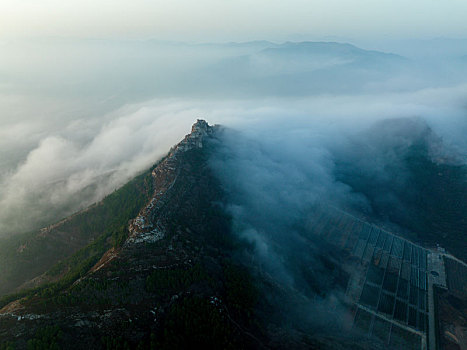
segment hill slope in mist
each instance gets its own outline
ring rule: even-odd
[[[14,342],[17,335],[22,334],[15,344],[20,348],[36,343],[46,347],[56,344],[68,348],[112,348],[116,346],[152,348],[183,348],[187,346],[216,346],[224,348],[244,348],[259,341],[246,330],[258,327],[249,320],[248,315],[256,299],[256,292],[245,270],[232,264],[229,251],[234,243],[230,234],[229,218],[222,212],[222,190],[206,164],[209,151],[208,142],[214,129],[203,122],[198,122],[189,136],[169,153],[150,173],[152,188],[143,188],[143,192],[149,195],[126,227],[123,236],[118,236],[113,248],[101,253],[100,259],[72,279],[46,285],[30,292],[20,301],[11,303],[2,309],[0,339]],[[79,253],[65,262],[81,265],[89,261]],[[88,211],[81,214],[82,218],[93,217],[95,213]],[[110,237],[103,237],[105,246]],[[125,198],[121,197],[121,205],[125,204]],[[65,266],[60,265],[53,270],[59,270]]]
[[[98,349],[118,346],[152,348],[182,348],[197,346],[224,348],[251,348],[316,347],[323,341],[307,337],[300,328],[294,312],[284,316],[282,308],[276,309],[280,302],[310,303],[301,291],[282,284],[255,263],[254,245],[232,233],[232,218],[225,206],[229,204],[225,191],[211,167],[211,157],[222,142],[222,128],[209,126],[203,121],[198,121],[189,135],[152,169],[150,178],[145,174],[124,187],[144,183],[150,186],[141,188],[141,198],[146,198],[145,203],[126,228],[115,235],[104,234],[88,246],[48,271],[44,276],[62,275],[57,282],[44,283],[33,289],[4,299],[0,315],[0,341],[22,348],[28,346],[57,346],[80,349]],[[79,214],[82,221],[100,217],[92,208]],[[338,266],[328,258],[325,269],[331,271]],[[327,293],[316,286],[309,290],[305,294]],[[337,348],[347,348],[342,343],[350,340],[334,340]],[[308,260],[297,263],[304,267]],[[120,197],[122,205],[128,198]],[[63,223],[56,226],[65,230]],[[113,247],[108,246],[113,238]],[[292,321],[294,326],[285,326]],[[101,248],[109,248],[105,253]]]
[[[17,279],[11,279],[9,291],[23,282],[23,287],[36,287],[2,299],[0,314],[0,344],[14,344],[18,348],[59,346],[72,349],[137,348],[268,348],[385,349],[384,342],[368,339],[352,331],[353,311],[345,296],[349,276],[358,266],[347,254],[313,233],[321,223],[309,221],[320,205],[335,214],[337,206],[365,220],[396,229],[421,242],[447,244],[450,251],[467,240],[451,229],[463,224],[460,196],[465,190],[465,168],[443,155],[441,142],[424,123],[418,120],[394,120],[375,125],[367,134],[329,150],[335,163],[333,186],[346,189],[345,196],[333,196],[330,186],[323,192],[315,193],[324,183],[316,183],[316,178],[300,175],[296,162],[314,168],[312,154],[295,153],[295,158],[265,146],[257,147],[240,133],[198,120],[187,136],[153,167],[99,203],[57,224],[27,237],[6,260],[10,265],[18,261]],[[422,194],[429,205],[413,201]],[[432,203],[439,203],[434,216],[430,212]],[[35,259],[22,259],[21,249]],[[356,193],[367,201],[351,201]],[[443,238],[436,234],[439,228],[449,235]],[[15,274],[13,266],[3,279]],[[436,176],[449,178],[438,183]],[[430,192],[426,192],[426,182],[431,184]],[[341,228],[328,227],[330,233]]]
[[[462,158],[454,152],[447,150],[443,142],[423,120],[418,118],[402,118],[378,122],[366,131],[354,136],[344,148],[336,152],[336,177],[344,183],[349,185],[353,191],[363,194],[370,206],[366,211],[369,216],[379,221],[397,225],[400,229],[408,231],[412,239],[429,246],[441,245],[449,251],[463,260],[467,259],[467,185],[467,168]]]
[[[77,252],[86,258],[86,269],[97,261],[102,253],[115,243],[112,239],[125,231],[128,221],[136,215],[140,208],[148,199],[152,186],[148,171],[133,180],[98,203],[59,222],[39,230],[26,233],[13,234],[0,239],[0,295],[11,293],[17,289],[32,287],[38,282],[42,283],[55,280],[57,276],[80,273],[74,265],[72,269],[64,259]],[[50,273],[36,281],[29,281],[48,270],[57,263],[59,264]]]

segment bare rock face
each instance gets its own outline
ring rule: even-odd
[[[153,243],[165,237],[166,228],[163,215],[158,215],[161,208],[165,205],[170,191],[175,184],[179,176],[181,168],[180,163],[180,156],[190,150],[203,148],[203,144],[206,138],[212,136],[219,126],[210,126],[205,120],[199,119],[192,127],[191,133],[185,136],[185,138],[171,150],[166,158],[153,170],[152,174],[156,189],[150,202],[141,211],[135,219],[129,224],[130,236],[125,245],[145,243]]]
[[[194,148],[203,148],[203,140],[208,136],[213,134],[218,127],[219,126],[210,126],[205,120],[199,119],[192,127],[191,133],[186,136],[184,140],[179,143],[175,148],[176,151],[185,151]]]

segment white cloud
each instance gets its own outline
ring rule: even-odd
[[[461,150],[467,149],[467,142],[464,136],[467,131],[466,115],[463,102],[467,92],[467,86],[422,90],[410,93],[346,96],[314,96],[304,99],[266,99],[213,101],[201,100],[155,100],[133,105],[128,105],[99,119],[87,119],[73,120],[58,130],[42,136],[37,144],[15,168],[5,171],[1,179],[0,196],[0,232],[34,226],[38,221],[51,220],[61,207],[68,208],[66,214],[101,198],[150,165],[163,155],[189,131],[192,123],[200,116],[212,123],[219,123],[242,130],[251,140],[268,133],[269,147],[276,149],[278,157],[282,154],[296,155],[297,163],[285,163],[291,166],[285,173],[298,183],[303,175],[312,176],[307,170],[294,168],[302,157],[314,157],[323,168],[309,168],[315,172],[321,172],[320,179],[328,170],[326,148],[340,143],[345,136],[363,129],[376,120],[387,118],[420,116],[425,119],[447,142]],[[92,186],[98,186],[91,192],[82,197],[82,190]],[[9,132],[27,129],[27,122]],[[21,211],[28,212],[28,220],[17,213]],[[284,190],[285,201],[290,191]],[[331,178],[323,187],[329,186]],[[68,207],[72,198],[72,208]],[[9,139],[14,143],[14,136]]]

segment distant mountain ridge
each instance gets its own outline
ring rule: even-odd
[[[401,61],[408,60],[402,56],[396,54],[373,50],[365,50],[351,44],[334,42],[316,42],[306,41],[304,42],[288,42],[264,49],[260,52],[267,54],[299,55],[340,55],[344,57],[350,57],[357,58],[366,55],[370,55],[375,57],[391,59],[397,59]]]
[[[304,96],[317,93],[347,93],[352,94],[363,91],[373,93],[380,88],[385,88],[385,82],[413,71],[413,61],[398,55],[371,50],[365,50],[349,44],[330,42],[303,42],[297,43],[288,42],[281,44],[277,44],[249,53],[237,56],[225,58],[201,72],[199,79],[209,85],[229,87],[239,85],[243,87],[242,93],[273,95],[282,96]]]

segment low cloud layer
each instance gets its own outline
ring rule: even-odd
[[[332,188],[337,196],[347,190],[335,182],[331,174],[333,164],[329,154],[332,149],[344,143],[350,135],[354,135],[381,119],[419,116],[426,119],[446,144],[459,151],[466,149],[465,133],[466,129],[462,99],[467,91],[466,85],[454,88],[421,90],[413,93],[352,96],[318,96],[302,99],[225,100],[213,102],[204,100],[156,100],[142,104],[126,106],[98,120],[87,119],[73,120],[55,132],[38,134],[36,145],[16,164],[3,172],[0,190],[0,232],[10,233],[49,223],[53,219],[70,213],[101,198],[153,163],[188,132],[193,121],[198,117],[238,129],[245,138],[233,151],[241,160],[235,165],[238,170],[252,166],[252,173],[258,173],[257,182],[249,186],[261,188],[260,183],[274,180],[274,185],[283,184],[284,192],[273,194],[281,196],[293,206],[295,202],[306,203]],[[10,139],[15,142],[14,131],[19,138],[29,128],[34,131],[34,123],[22,122],[9,129]],[[255,157],[262,149],[271,155],[271,159]],[[312,187],[306,188],[303,178],[313,179]],[[258,170],[266,169],[264,180]],[[25,222],[23,212],[29,215]],[[296,199],[295,190],[301,197]]]
[[[189,131],[190,124],[197,111],[191,108],[175,107],[169,104],[161,107],[146,108],[136,106],[129,111],[124,109],[112,116],[112,120],[101,125],[85,121],[75,121],[59,132],[41,138],[38,143],[17,166],[2,176],[0,184],[0,233],[10,233],[30,229],[38,225],[44,225],[49,223],[97,201],[123,184],[137,174],[148,167],[168,151],[170,147]],[[76,137],[81,132],[81,138]]]
[[[2,47],[7,54],[2,59],[0,93],[1,121],[0,140],[0,235],[10,234],[48,224],[100,199],[155,162],[188,132],[197,117],[237,129],[241,143],[232,149],[233,171],[251,167],[251,171],[258,174],[248,186],[262,188],[260,184],[270,182],[270,188],[282,183],[284,188],[280,193],[262,195],[274,205],[277,196],[290,207],[290,215],[299,207],[324,195],[345,196],[349,189],[334,179],[332,152],[377,120],[405,117],[422,117],[452,150],[465,157],[467,125],[465,114],[467,86],[463,84],[463,69],[454,79],[452,74],[441,83],[431,75],[425,79],[422,73],[429,68],[413,69],[414,63],[397,56],[375,53],[340,44],[277,44],[262,42],[240,44],[192,45],[146,42],[48,42],[22,43],[10,42]],[[347,82],[344,87],[337,78],[342,72]],[[79,57],[87,57],[86,62],[80,62]],[[294,70],[286,62],[294,62]],[[116,66],[115,56],[121,59]],[[313,178],[311,186],[305,184]]]
[[[345,324],[346,310],[342,302],[343,292],[335,286],[340,276],[333,276],[328,262],[339,262],[338,254],[316,238],[307,226],[307,220],[317,207],[330,205],[363,213],[374,220],[403,234],[413,228],[402,223],[417,224],[419,217],[406,218],[415,214],[407,204],[419,195],[411,184],[414,169],[407,169],[406,158],[414,147],[427,147],[427,157],[435,163],[457,165],[466,164],[466,144],[463,138],[467,121],[462,103],[467,87],[461,86],[456,88],[426,90],[408,94],[387,94],[379,96],[340,96],[312,98],[305,101],[294,101],[292,112],[271,108],[268,115],[255,120],[244,119],[235,130],[225,129],[211,163],[227,192],[228,204],[227,209],[233,218],[233,229],[236,234],[253,245],[253,257],[242,257],[242,261],[274,282],[292,292],[269,302],[278,309],[283,323],[304,330],[322,331],[321,326],[330,331]]]

